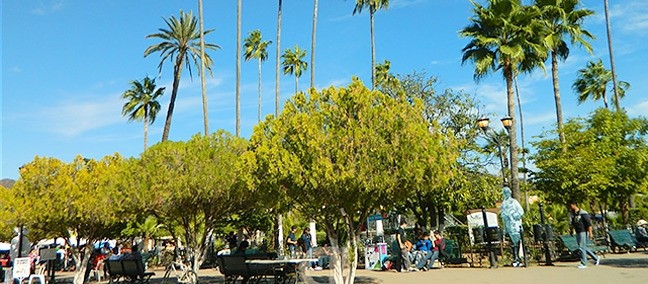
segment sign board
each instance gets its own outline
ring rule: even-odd
[[[30,258],[28,257],[21,257],[23,258],[18,258],[14,260],[13,265],[14,263],[13,272],[13,277],[16,278],[22,279],[23,278],[28,278],[30,275]]]
[[[481,211],[477,211],[467,215],[467,220],[469,236],[472,244],[474,244],[475,240],[472,229],[478,227],[483,227],[484,225],[483,215]],[[497,214],[492,212],[487,211],[486,213],[488,225],[490,227],[499,227]]]
[[[377,236],[384,236],[383,221],[382,215],[378,214],[374,214],[376,215],[372,215],[368,216],[367,221],[367,226],[368,232],[375,232],[376,237]]]
[[[383,263],[387,258],[387,243],[378,243],[375,245],[370,245],[365,248],[365,269],[370,270],[382,270]]]
[[[40,255],[40,259],[43,260],[56,260],[57,258],[57,249],[53,248],[55,249],[40,249],[39,253]]]

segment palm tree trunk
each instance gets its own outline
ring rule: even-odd
[[[509,147],[510,155],[510,171],[511,175],[510,180],[512,193],[512,197],[520,201],[520,194],[518,176],[518,164],[517,141],[517,137],[515,113],[515,96],[513,88],[513,78],[514,76],[511,63],[506,64],[505,62],[504,72],[507,88],[507,96],[508,116],[512,118],[512,124],[509,130],[509,137],[510,143]]]
[[[298,90],[298,78],[299,77],[295,76],[295,94],[297,94]]]
[[[239,137],[240,135],[240,87],[241,65],[240,45],[241,43],[241,20],[242,0],[237,0],[237,23],[236,46],[236,136]]]
[[[620,111],[620,106],[618,90],[618,86],[616,76],[613,52],[610,21],[609,17],[608,0],[604,0],[604,6],[606,22],[607,38],[611,68],[614,92],[614,102],[616,111]]]
[[[280,74],[280,54],[281,50],[280,49],[281,29],[282,7],[282,0],[279,0],[278,5],[278,10],[277,31],[276,54],[276,61],[275,92],[275,117],[278,117],[279,109],[279,104],[280,82],[279,78]]]
[[[261,69],[261,59],[259,56],[258,61],[258,122],[262,121],[261,120],[262,104],[261,85],[261,78],[262,74]]]
[[[515,91],[517,100],[518,108],[520,119],[520,132],[522,152],[522,167],[524,171],[523,173],[523,177],[524,199],[527,213],[529,211],[528,194],[527,174],[526,161],[526,152],[524,131],[523,114],[520,96],[519,94],[517,76],[514,79],[515,87]]]
[[[311,48],[310,73],[310,88],[314,88],[315,72],[315,58],[316,36],[316,28],[317,24],[318,8],[318,0],[314,0],[314,4],[313,19],[312,27]]]
[[[145,105],[144,109],[144,113],[145,112],[143,120],[144,120],[144,152],[147,148],[148,140],[148,118],[149,112],[147,107]]]
[[[374,13],[373,8],[370,7],[370,24],[371,44],[371,73],[372,87],[372,91],[375,87],[375,76],[376,78],[375,69],[375,45],[374,24]]]
[[[198,0],[199,8],[200,33],[200,43],[201,73],[200,71],[201,79],[201,86],[202,96],[203,110],[204,128],[205,136],[209,135],[208,122],[208,106],[206,90],[205,69],[205,53],[204,30],[203,5],[203,0]]]
[[[162,139],[162,143],[168,140],[174,108],[178,90],[180,79],[181,77],[184,54],[178,54],[179,61],[178,59],[174,66],[174,78],[172,92],[169,105],[165,122],[165,126],[163,132]]]
[[[563,145],[565,142],[565,138],[563,130],[563,122],[561,101],[559,85],[558,68],[558,61],[557,54],[553,51],[551,52],[552,68],[552,73],[554,94],[555,104],[556,109],[557,127],[558,132],[559,136],[559,140]]]

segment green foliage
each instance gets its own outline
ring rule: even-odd
[[[630,118],[623,112],[612,112],[606,109],[597,109],[589,119],[573,119],[565,125],[566,144],[562,144],[552,137],[544,136],[532,143],[538,150],[533,159],[539,170],[535,175],[534,182],[539,190],[550,201],[564,205],[570,198],[584,203],[597,201],[609,208],[622,211],[624,215],[624,222],[627,222],[627,208],[630,195],[638,193],[645,193],[648,185],[648,146],[646,142],[646,134],[648,130],[648,121],[644,118]]]

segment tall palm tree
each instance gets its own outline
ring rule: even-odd
[[[165,87],[157,88],[155,81],[147,76],[141,81],[134,80],[130,82],[131,88],[122,94],[120,98],[127,100],[122,108],[122,116],[128,116],[128,121],[144,121],[144,150],[146,150],[148,142],[148,126],[154,122],[161,107],[159,102],[157,101],[164,93]]]
[[[604,0],[604,7],[606,23],[607,39],[608,44],[609,56],[611,68],[611,73],[613,85],[614,95],[614,100],[616,111],[620,111],[620,97],[623,97],[620,93],[619,87],[621,87],[617,82],[615,67],[613,53],[613,49],[610,20],[608,0]]]
[[[310,88],[314,88],[315,72],[315,59],[316,37],[316,29],[317,25],[318,9],[318,0],[314,0],[313,21],[312,25],[311,46],[310,72]]]
[[[268,56],[267,48],[273,41],[266,41],[262,40],[262,36],[260,30],[253,30],[245,40],[244,46],[245,48],[244,55],[244,59],[247,61],[253,59],[258,59],[258,121],[261,122],[261,106],[262,102],[261,87],[261,66],[262,62],[267,60]]]
[[[206,90],[205,67],[205,55],[204,32],[204,28],[203,5],[203,0],[198,0],[199,11],[200,33],[200,47],[201,69],[200,73],[201,81],[201,93],[202,97],[203,111],[204,129],[205,135],[209,135],[208,116],[208,104]]]
[[[241,65],[240,45],[241,43],[241,26],[242,0],[237,0],[237,23],[236,46],[236,137],[240,136],[240,87]]]
[[[276,52],[276,66],[275,72],[276,70],[275,79],[275,117],[278,117],[279,113],[279,104],[280,82],[280,60],[281,52],[280,47],[281,33],[282,11],[282,0],[278,0],[278,10],[277,29]],[[280,246],[282,249],[283,245],[283,240],[279,240]]]
[[[282,64],[283,66],[283,73],[293,75],[295,76],[295,93],[299,92],[298,91],[298,81],[302,74],[303,70],[307,68],[308,63],[302,59],[306,56],[306,50],[300,49],[296,44],[293,50],[287,48],[282,56],[283,60]]]
[[[572,44],[579,44],[585,48],[589,53],[592,53],[592,48],[587,39],[594,39],[593,35],[582,27],[583,22],[585,18],[594,14],[594,11],[587,9],[579,9],[580,0],[535,0],[535,5],[541,10],[541,16],[546,28],[545,44],[550,52],[555,105],[558,132],[560,141],[564,144],[565,138],[563,131],[563,121],[561,101],[559,86],[558,65],[559,60],[565,61],[569,54],[569,44],[565,41],[567,36]]]
[[[612,79],[612,73],[604,67],[602,60],[592,61],[587,63],[586,67],[578,71],[578,76],[573,85],[573,89],[577,94],[578,103],[582,103],[589,99],[597,101],[602,99],[606,109],[609,108],[607,94],[607,89],[609,84]],[[625,97],[625,92],[630,86],[630,84],[624,81],[619,81],[619,97]]]
[[[197,27],[197,21],[191,12],[185,14],[181,9],[179,18],[172,16],[168,19],[164,19],[168,29],[160,28],[158,33],[147,35],[146,38],[156,38],[162,40],[161,42],[150,46],[144,51],[144,57],[156,52],[160,52],[161,60],[158,66],[160,74],[164,63],[167,59],[174,63],[174,77],[171,96],[162,137],[163,142],[168,140],[172,117],[182,72],[184,66],[188,69],[191,77],[191,60],[197,68],[198,65],[200,44],[195,41],[199,41],[200,33]],[[205,67],[211,73],[211,66],[214,64],[211,58],[206,52],[205,57]],[[205,43],[205,48],[215,50],[220,48],[217,44]],[[205,36],[214,30],[208,30],[204,32]]]
[[[518,156],[515,111],[514,79],[518,71],[530,71],[542,66],[546,56],[546,51],[542,45],[540,38],[542,34],[542,24],[536,20],[539,14],[536,8],[523,6],[519,0],[488,0],[488,6],[483,6],[477,2],[473,2],[474,7],[472,16],[469,25],[460,31],[460,36],[472,39],[463,49],[462,63],[470,61],[475,63],[474,78],[478,80],[491,73],[501,70],[506,83],[508,115],[514,120],[509,132],[510,142],[510,150],[511,186],[514,198],[520,199],[518,175]]]
[[[381,9],[387,9],[389,5],[389,0],[356,0],[356,4],[352,15],[359,14],[365,8],[369,9],[370,26],[371,42],[371,58],[372,89],[375,88],[375,75],[376,77],[375,68],[375,44],[374,21],[374,16],[375,12]]]

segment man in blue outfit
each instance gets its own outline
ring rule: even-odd
[[[575,201],[571,201],[569,205],[571,212],[570,221],[572,228],[572,230],[576,232],[576,237],[581,255],[581,262],[578,268],[581,269],[587,268],[588,263],[587,258],[588,254],[595,262],[595,266],[599,264],[600,258],[596,256],[594,252],[587,248],[587,239],[593,237],[591,220],[588,212],[578,207],[577,203]]]

